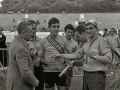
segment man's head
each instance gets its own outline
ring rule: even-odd
[[[60,23],[59,19],[58,19],[55,17],[54,17],[50,19],[48,23],[48,27],[51,35],[57,36],[59,32],[60,27]]]
[[[33,36],[35,36],[36,35],[37,25],[35,21],[33,20],[28,20],[28,21],[32,26]]]
[[[88,22],[84,24],[86,25],[84,25],[85,27],[88,38],[92,39],[93,38],[96,36],[99,30],[97,24],[97,22],[91,21]]]
[[[110,35],[114,35],[116,30],[114,29],[116,28],[111,28],[110,31]]]
[[[104,28],[103,31],[104,34],[107,34],[108,30],[107,28]]]
[[[66,37],[66,38],[71,39],[73,37],[74,31],[74,26],[71,24],[67,24],[64,29],[64,30]]]
[[[86,32],[85,27],[82,25],[78,26],[75,28],[75,31],[74,36],[76,41],[81,42],[86,42],[86,34],[85,36]]]
[[[32,27],[30,23],[24,22],[20,22],[18,25],[17,29],[18,33],[18,35],[20,35],[24,40],[29,41],[29,40],[31,37],[33,33],[32,32]]]

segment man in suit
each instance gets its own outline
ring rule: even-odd
[[[33,61],[30,53],[29,50],[27,42],[31,38],[32,32],[32,26],[28,23],[24,22],[20,22],[18,25],[17,29],[18,31],[18,36],[16,36],[16,37],[11,43],[9,51],[9,65],[7,78],[6,85],[6,90],[33,90],[34,88],[34,87],[38,86],[39,82],[35,76],[34,77],[33,70]]]

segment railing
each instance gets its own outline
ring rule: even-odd
[[[8,65],[8,58],[9,60],[8,52],[8,48],[0,48],[0,53],[3,55],[0,55],[1,56],[0,58],[1,64],[4,66],[2,67],[7,67]],[[1,51],[2,51],[2,52],[1,53]],[[2,60],[1,61],[1,59],[2,59]]]
[[[8,48],[0,48],[0,90],[6,90],[6,86],[4,85],[6,85],[6,81],[8,66],[7,68],[8,64]]]

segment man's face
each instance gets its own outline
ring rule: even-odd
[[[57,36],[59,32],[60,26],[60,24],[58,23],[54,24],[51,24],[53,25],[49,26],[50,33],[53,35]]]
[[[110,34],[112,35],[116,34],[115,33],[114,29],[110,29]]]
[[[94,38],[97,34],[98,31],[97,28],[94,27],[94,25],[90,24],[85,27],[86,29],[86,31],[88,38]]]
[[[33,26],[28,26],[24,34],[26,42],[27,40],[28,42],[33,34],[32,27]]]
[[[103,34],[107,34],[107,31],[106,30],[102,31],[105,33]]]
[[[37,28],[36,24],[33,24],[32,26],[33,36],[37,35],[36,34],[36,30]]]
[[[70,39],[73,37],[74,31],[71,29],[67,29],[65,33],[66,37]]]
[[[79,42],[85,42],[86,40],[86,35],[82,33],[83,34],[79,34],[79,32],[77,30],[74,34],[75,40]]]

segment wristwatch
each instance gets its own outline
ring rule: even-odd
[[[96,59],[96,56],[94,54],[93,59]]]

